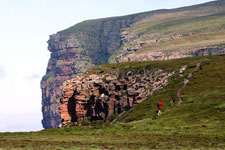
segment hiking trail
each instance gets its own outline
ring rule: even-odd
[[[188,74],[187,78],[184,78],[183,85],[182,87],[177,90],[177,94],[178,100],[177,106],[179,106],[183,101],[181,97],[182,90],[185,88],[190,81],[190,79],[193,75],[193,73],[197,71],[197,69],[198,71],[200,67],[202,62],[205,61],[210,60],[206,58],[204,58],[190,63],[189,64],[182,67],[181,66],[180,73],[183,73],[186,69],[188,65],[196,63],[195,68]]]

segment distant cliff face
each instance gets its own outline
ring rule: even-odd
[[[225,54],[225,28],[224,24],[225,18],[225,1],[221,0],[200,5],[169,10],[160,10],[125,16],[85,21],[60,32],[50,36],[48,43],[48,48],[51,53],[46,73],[42,79],[41,83],[42,95],[42,106],[43,118],[42,123],[44,128],[54,128],[58,126],[61,121],[56,100],[63,94],[60,87],[64,81],[71,79],[76,76],[97,65],[108,63],[113,63],[131,61],[136,61],[163,60],[206,55]]]
[[[48,48],[51,53],[51,57],[48,64],[46,75],[42,79],[41,83],[42,93],[42,106],[43,118],[42,123],[44,128],[53,128],[57,127],[61,120],[58,111],[58,107],[56,101],[56,99],[60,97],[62,93],[60,87],[64,81],[70,79],[92,67],[101,64],[108,63],[108,59],[114,52],[117,49],[121,46],[120,29],[127,27],[131,24],[131,19],[119,19],[115,18],[113,19],[85,22],[77,25],[75,29],[69,29],[65,31],[63,31],[51,36],[48,42]],[[70,30],[74,31],[70,34]]]
[[[91,61],[87,55],[82,51],[82,48],[75,37],[69,36],[69,37],[58,34],[51,36],[49,41],[48,42],[49,46],[48,48],[51,53],[51,57],[48,64],[47,71],[46,75],[42,78],[41,84],[42,92],[42,106],[43,118],[42,122],[44,128],[52,128],[57,127],[57,126],[60,122],[60,118],[58,114],[58,107],[56,103],[56,99],[62,94],[61,90],[59,88],[65,80],[69,79],[75,75],[81,73],[85,70],[84,65],[87,69],[94,65],[91,62]]]

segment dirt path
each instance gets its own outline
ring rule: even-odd
[[[196,61],[194,61],[192,62],[187,65],[183,66],[180,71],[183,73],[190,64],[195,64],[195,68],[192,70],[193,71],[189,73],[187,78],[185,78],[183,82],[183,86],[177,90],[178,101],[177,106],[179,106],[183,101],[181,97],[182,90],[186,87],[189,82],[190,78],[194,75],[192,74],[197,71],[197,69],[198,71],[200,67],[202,62],[207,61],[210,59],[204,58]],[[136,108],[136,106],[134,106],[134,107],[127,111],[125,111],[118,115],[111,123],[112,124],[113,124],[118,121],[118,120],[122,118],[123,114],[131,112],[132,110]]]
[[[116,122],[120,119],[121,119],[122,115],[125,114],[126,111],[122,112],[121,114],[118,114],[120,115],[116,117],[110,124],[114,124]]]
[[[191,64],[196,63],[195,67],[192,72],[189,73],[187,78],[184,79],[183,86],[177,90],[177,94],[178,100],[177,106],[179,106],[183,101],[181,97],[182,90],[186,87],[189,82],[190,78],[194,75],[192,74],[197,71],[197,69],[198,71],[200,67],[202,62],[205,61],[209,60],[207,59],[203,58],[205,59],[198,60],[198,62],[195,61],[189,64]]]

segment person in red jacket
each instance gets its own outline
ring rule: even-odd
[[[158,115],[162,114],[161,113],[161,109],[163,104],[160,100],[157,104],[158,111]]]

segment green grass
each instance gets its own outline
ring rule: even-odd
[[[0,133],[0,149],[50,149],[61,149],[68,150],[73,149],[77,150],[84,149],[96,150],[105,149],[144,149],[216,149],[224,149],[225,145],[225,82],[224,78],[225,74],[225,56],[208,56],[208,61],[204,61],[200,69],[194,74],[186,88],[182,92],[183,104],[176,106],[177,100],[176,93],[177,89],[181,87],[184,77],[176,76],[170,79],[169,86],[151,96],[130,112],[125,114],[121,120],[113,125],[107,126],[76,127],[65,129],[48,129],[37,132],[19,133]],[[183,65],[202,58],[201,56],[196,58],[190,58],[158,62],[151,62],[127,63],[108,65],[104,65],[97,68],[93,71],[107,70],[107,66],[114,69],[120,68],[128,69],[139,69],[142,67],[160,67],[164,66],[165,69],[173,69],[178,68]],[[159,100],[163,101],[162,115],[156,116],[156,102]],[[191,63],[183,75],[185,76],[195,68]],[[172,98],[176,102],[172,106],[170,103]],[[125,119],[129,123],[122,123]]]
[[[197,58],[188,58],[184,59],[180,59],[164,61],[151,61],[133,62],[128,62],[113,64],[104,64],[96,67],[89,70],[85,73],[83,74],[92,74],[102,72],[102,74],[106,74],[118,72],[122,75],[128,72],[129,71],[133,71],[134,73],[139,71],[143,71],[143,69],[148,70],[150,70],[156,68],[160,68],[164,70],[171,71],[175,70],[183,65],[184,65],[196,59]]]
[[[224,16],[225,16],[224,12],[222,13],[209,15],[207,14],[202,15],[204,16],[193,15],[193,13],[197,10],[193,10],[189,12],[170,13],[166,14],[162,14],[155,16],[149,18],[142,21],[138,22],[134,28],[136,29],[136,34],[141,35],[145,34],[162,32],[163,33],[177,33],[182,32],[184,33],[194,31],[206,31],[211,29],[220,27],[224,27]],[[213,11],[211,12],[218,13],[214,11]]]
[[[208,32],[200,33],[181,38],[182,39],[171,40],[155,46],[147,46],[140,49],[137,53],[140,53],[148,51],[157,51],[166,52],[184,50],[189,50],[197,48],[213,47],[219,45],[224,45],[225,43],[225,34],[224,36],[225,31],[224,29],[224,31],[212,32]]]
[[[129,37],[127,41],[123,43],[122,48],[119,49],[133,48],[138,46],[137,42],[141,43],[148,42],[150,40],[155,40],[159,41],[155,44],[147,44],[145,46],[139,47],[138,51],[136,51],[136,55],[145,52],[158,51],[163,52],[180,51],[184,51],[203,48],[208,48],[219,45],[224,45],[225,43],[224,37],[225,27],[225,6],[223,2],[222,4],[217,6],[211,5],[203,5],[198,9],[191,9],[193,7],[189,7],[190,9],[179,9],[176,11],[168,11],[168,13],[157,13],[135,23],[133,26],[126,29],[129,33]],[[179,39],[175,37],[180,36]]]
[[[56,66],[59,67],[57,66],[61,66],[65,65],[65,62],[61,61],[57,61]]]
[[[51,73],[52,74],[49,74],[48,78],[46,82],[47,82],[47,85],[53,84],[55,79],[55,74]]]

